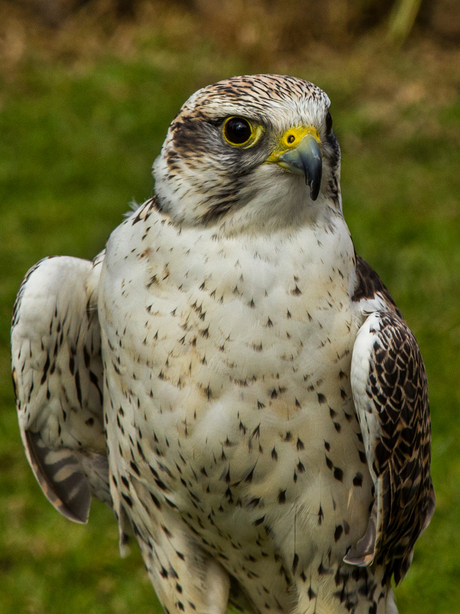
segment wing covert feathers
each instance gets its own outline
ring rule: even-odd
[[[94,263],[69,257],[55,257],[43,260],[30,270],[23,281],[15,304],[12,326],[12,368],[21,436],[30,465],[45,495],[58,511],[71,520],[82,523],[87,522],[92,494],[111,506],[108,480],[108,470],[102,412],[102,363],[100,353],[100,334],[96,307],[97,287],[102,257],[98,257]]]
[[[435,507],[435,497],[430,475],[430,419],[427,380],[424,364],[415,338],[396,310],[389,309],[375,312],[368,316],[358,333],[353,352],[351,378],[354,401],[364,441],[368,463],[375,489],[375,498],[366,534],[347,554],[344,561],[361,566],[377,563],[386,564],[389,575],[393,574],[397,584],[405,576],[411,563],[415,542],[429,523]]]

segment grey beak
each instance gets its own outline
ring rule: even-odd
[[[310,193],[312,200],[316,200],[320,191],[322,172],[322,155],[321,150],[317,141],[311,134],[305,136],[297,147],[281,155],[279,161],[283,167],[295,174],[304,175],[306,184],[310,187]]]

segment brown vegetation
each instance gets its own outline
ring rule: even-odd
[[[70,59],[76,54],[83,58],[106,51],[129,54],[133,37],[142,36],[142,32],[165,37],[170,45],[186,48],[202,40],[208,40],[223,53],[237,53],[252,63],[279,63],[280,57],[297,63],[304,61],[313,48],[324,47],[346,53],[358,45],[373,43],[390,50],[406,42],[429,40],[444,48],[460,47],[460,2],[454,0],[168,0],[0,0],[0,58],[4,68],[22,57],[27,47],[38,40],[38,47]]]

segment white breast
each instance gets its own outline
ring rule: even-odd
[[[229,470],[236,497],[263,498],[266,509],[275,502],[284,484],[297,487],[304,483],[310,506],[319,506],[320,491],[329,480],[334,482],[334,467],[346,474],[342,505],[345,511],[349,504],[347,491],[356,472],[345,468],[350,455],[358,455],[358,427],[354,415],[349,382],[351,350],[356,332],[350,301],[354,281],[353,246],[342,217],[327,229],[309,228],[255,236],[216,237],[211,229],[176,228],[154,211],[145,220],[124,222],[110,238],[102,278],[99,308],[110,399],[113,407],[123,406],[123,435],[132,441],[146,433],[174,477],[174,465],[186,458],[190,481],[200,473],[208,478],[196,487],[204,489],[214,484],[214,498],[208,497],[210,507],[218,504],[229,484],[223,477]],[[174,488],[175,505],[187,507],[189,494]],[[316,468],[325,466],[326,452],[332,466],[325,477]],[[299,497],[294,488],[287,488],[287,498]],[[363,529],[358,522],[357,537]],[[241,522],[233,513],[232,522]],[[317,509],[313,519],[316,530]],[[355,514],[363,514],[359,505]]]
[[[266,383],[257,387],[262,390],[269,387],[268,379],[301,370],[303,375],[317,373],[321,364],[350,346],[351,313],[349,300],[353,281],[353,248],[344,221],[330,232],[304,228],[295,233],[281,232],[277,234],[216,239],[211,229],[176,229],[154,212],[147,220],[134,224],[130,218],[116,230],[109,241],[101,291],[103,327],[113,344],[113,336],[123,336],[124,361],[146,366],[162,383],[156,383],[155,396],[161,404],[183,402],[185,386],[189,406],[191,390],[209,389],[208,396],[215,400],[234,389],[232,381],[249,383],[263,377]]]

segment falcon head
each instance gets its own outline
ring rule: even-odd
[[[288,76],[272,75],[234,77],[203,88],[190,97],[171,124],[160,155],[153,166],[159,207],[178,224],[195,225],[219,225],[229,233],[253,227],[270,230],[326,220],[332,215],[341,214],[340,180],[340,148],[333,132],[329,98],[322,90],[310,82]]]

